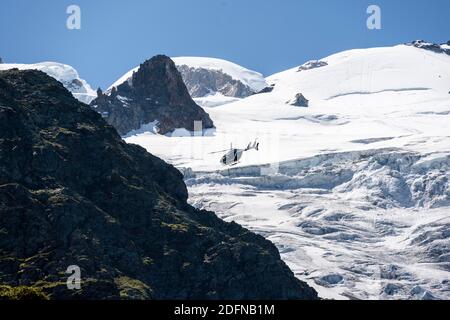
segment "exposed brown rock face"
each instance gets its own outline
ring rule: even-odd
[[[280,258],[279,253],[272,243],[234,223],[225,223],[210,212],[196,210],[187,204],[187,191],[181,175],[177,170],[138,146],[126,144],[112,127],[105,122],[99,114],[86,105],[76,100],[60,83],[40,71],[0,71],[0,284],[14,292],[12,288],[33,287],[54,299],[317,299],[316,291],[297,279]],[[81,269],[81,290],[69,290],[66,286],[66,267],[77,264]],[[147,91],[146,84],[139,82],[148,75],[142,73],[134,77],[137,92]],[[183,96],[166,96],[167,101],[178,101]]]

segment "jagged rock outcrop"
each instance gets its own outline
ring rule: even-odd
[[[327,62],[318,60],[311,60],[302,65],[298,68],[297,72],[305,71],[322,67],[327,66],[328,64]]]
[[[275,87],[275,84],[272,84],[264,88],[255,94],[259,94],[268,93],[272,92]]]
[[[290,101],[287,102],[287,104],[288,104],[299,107],[308,107],[309,105],[309,100],[304,97],[302,93],[297,93],[299,94],[296,94],[295,98]]]
[[[231,97],[244,98],[256,93],[248,86],[247,86],[240,81],[233,79],[230,75],[226,74],[220,70],[214,70],[202,68],[195,68],[184,65],[179,65],[177,67],[181,74],[190,94],[194,98],[203,97],[209,94],[220,93],[225,96]]]
[[[192,100],[173,61],[168,56],[158,55],[144,62],[137,71],[133,73],[131,79],[113,88],[109,95],[103,94],[92,102],[91,106],[103,116],[109,124],[115,127],[120,134],[124,135],[133,130],[139,129],[142,125],[157,121],[157,126],[159,134],[166,134],[178,128],[184,128],[190,131],[194,131],[194,121],[202,121],[203,129],[215,127],[208,114]]]
[[[445,44],[440,44],[442,45],[427,42],[423,40],[416,40],[414,41],[406,44],[406,45],[415,47],[421,49],[428,50],[437,53],[444,53],[448,55],[450,55],[450,41],[449,41]]]
[[[9,70],[0,72],[0,284],[12,292],[17,288],[35,288],[51,299],[266,299],[316,299],[317,295],[315,291],[297,279],[280,258],[279,253],[272,243],[234,223],[225,223],[210,212],[196,210],[187,204],[187,191],[181,175],[177,170],[138,146],[126,144],[112,127],[88,106],[76,100],[60,83],[38,70]],[[157,64],[150,69],[154,61],[142,67],[142,72],[133,76],[135,88],[121,87],[118,91],[129,89],[140,94],[158,85],[148,72],[159,72],[168,77],[165,68],[172,68],[172,64]],[[77,264],[81,269],[81,290],[69,290],[66,286],[66,267]],[[170,101],[176,100],[177,96],[165,97]],[[167,82],[161,82],[160,87],[168,86]]]

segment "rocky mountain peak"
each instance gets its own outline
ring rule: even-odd
[[[194,131],[194,121],[201,121],[203,129],[215,127],[208,114],[192,100],[180,74],[174,63],[168,56],[158,55],[141,64],[139,68],[133,74],[131,78],[111,90],[109,95],[103,95],[92,102],[91,106],[103,115],[107,122],[114,126],[120,134],[124,135],[133,130],[137,130],[143,125],[156,121],[158,132],[162,134],[168,133],[178,128],[184,128],[190,131]]]
[[[160,103],[170,105],[180,105],[192,101],[181,76],[172,60],[168,57],[164,55],[158,55],[142,63],[137,72],[134,73],[132,77],[132,86],[138,96],[154,97],[156,92]]]

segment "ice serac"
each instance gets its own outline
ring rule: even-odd
[[[25,70],[30,69],[42,71],[60,82],[80,101],[88,104],[96,97],[95,92],[87,82],[83,79],[81,79],[77,71],[72,67],[68,65],[55,62],[40,62],[42,63],[30,64],[14,64],[4,63],[0,65],[0,70],[6,70],[16,68],[20,70]]]
[[[225,223],[210,212],[197,210],[187,204],[187,191],[180,172],[173,167],[138,146],[125,143],[113,128],[88,106],[78,101],[58,82],[40,71],[32,70],[7,70],[0,73],[0,285],[17,286],[32,286],[39,289],[53,299],[294,299],[316,299],[317,295],[315,291],[297,279],[280,258],[278,251],[272,243],[234,223]],[[80,267],[82,280],[81,290],[68,290],[66,269],[73,265]],[[146,76],[145,72],[134,77],[137,90],[141,90],[140,78]]]
[[[157,122],[157,131],[161,134],[166,134],[180,128],[190,131],[194,131],[194,125],[196,121],[202,121],[202,129],[213,128],[214,124],[207,113],[192,100],[173,61],[168,56],[158,55],[146,61],[131,73],[130,77],[121,77],[120,83],[116,83],[104,94],[100,94],[90,105],[103,116],[109,124],[113,125],[122,136],[133,130],[137,130],[142,126],[152,122]]]

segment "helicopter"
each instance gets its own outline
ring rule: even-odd
[[[245,149],[240,149],[234,148],[233,148],[232,144],[231,146],[227,153],[225,154],[221,157],[220,162],[223,165],[232,166],[238,164],[244,152],[254,149],[258,151],[259,149],[259,143],[256,139],[252,144],[251,141]],[[224,150],[220,151],[214,152],[212,154],[226,151],[228,150]]]

